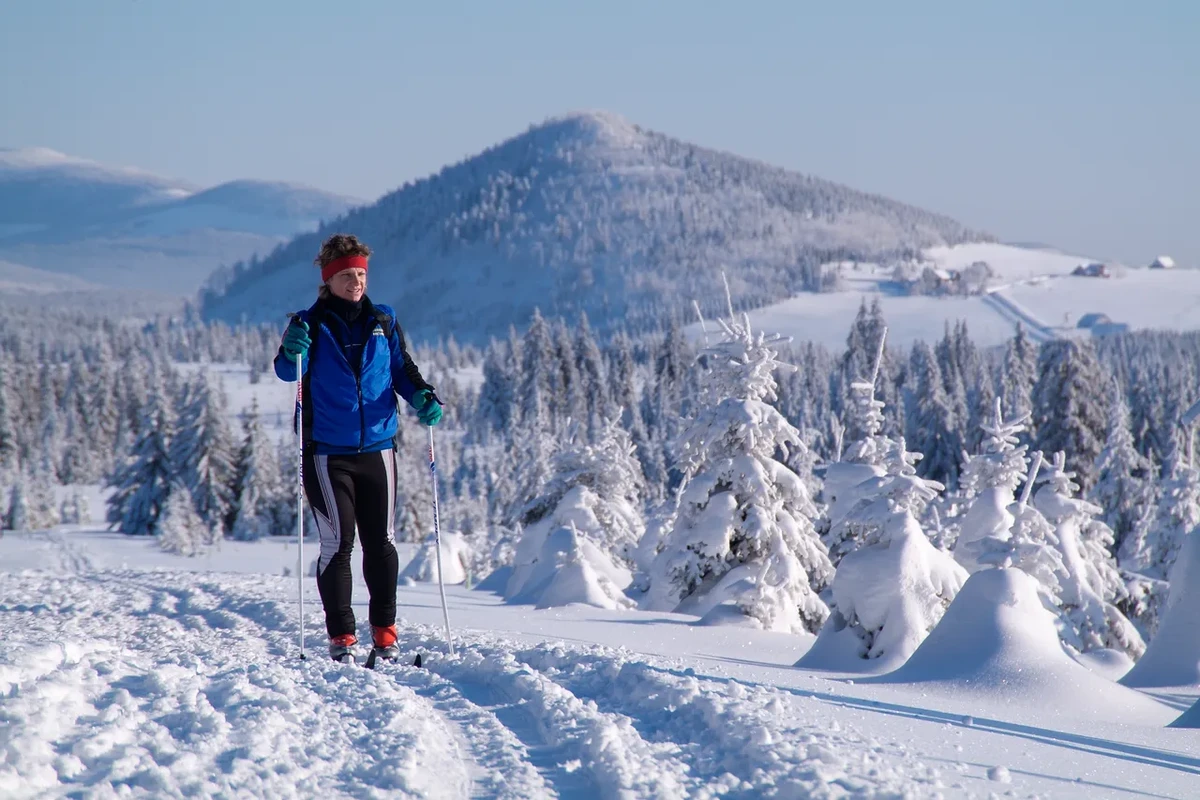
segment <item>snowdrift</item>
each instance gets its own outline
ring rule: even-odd
[[[516,559],[504,593],[508,602],[518,604],[534,604],[538,609],[580,603],[608,609],[632,608],[636,604],[623,593],[632,581],[632,572],[616,564],[610,556],[572,526],[554,528],[542,538],[534,526],[527,530],[518,548]]]
[[[1197,605],[1200,601],[1200,536],[1193,532],[1186,537],[1171,572],[1170,592],[1163,622],[1141,658],[1121,680],[1121,684],[1131,687],[1154,687],[1200,685],[1200,616],[1197,612]]]
[[[460,533],[446,533],[441,535],[442,582],[449,585],[466,583],[469,572],[469,547]],[[410,562],[401,572],[398,578],[398,584],[405,585],[416,583],[433,583],[438,581],[437,564],[437,548],[433,539],[429,538],[419,548]]]
[[[1036,581],[1020,569],[986,569],[971,575],[939,624],[904,665],[890,674],[864,679],[862,683],[941,685],[945,688],[1031,708],[1099,720],[1165,724],[1171,719],[1171,710],[1151,698],[1107,680],[1074,661],[1060,645],[1053,615],[1041,605]]]

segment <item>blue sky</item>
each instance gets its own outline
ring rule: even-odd
[[[1161,252],[1200,264],[1200,2],[1170,2],[805,2],[781,0],[604,2],[389,2],[93,0],[13,0],[0,6],[0,146],[45,146],[108,163],[131,165],[205,185],[241,177],[292,180],[370,199],[568,110],[600,108],[680,138],[814,174],[949,214],[1008,240],[1046,242],[1084,254],[1142,262]]]

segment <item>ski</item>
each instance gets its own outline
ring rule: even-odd
[[[368,655],[364,666],[368,669],[374,669],[378,658],[378,653],[376,648],[372,648]],[[410,666],[421,668],[423,662],[421,654],[418,653]],[[396,661],[399,659],[383,659],[386,661]]]

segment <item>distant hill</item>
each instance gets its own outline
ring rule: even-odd
[[[757,304],[781,299],[805,288],[812,281],[812,268],[823,259],[880,257],[934,246],[992,239],[945,216],[812,177],[677,140],[606,113],[576,113],[551,120],[427,178],[406,186],[292,241],[252,266],[242,264],[215,274],[201,296],[207,318],[282,320],[284,312],[311,304],[319,278],[312,262],[322,238],[335,231],[356,233],[374,248],[368,294],[403,310],[403,324],[416,339],[449,336],[475,342],[523,325],[536,307],[551,315],[587,312],[595,327],[648,324],[671,312],[686,312],[694,298],[709,306],[723,298],[721,271],[727,271],[735,298]]]
[[[301,231],[315,229],[322,221],[337,218],[360,201],[301,186],[257,181],[237,181],[206,189],[134,169],[112,167],[43,148],[0,149],[0,254],[6,261],[77,278],[111,289],[150,290],[180,296],[191,295],[215,269],[258,253],[265,254]]]

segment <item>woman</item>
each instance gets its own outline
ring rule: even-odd
[[[441,403],[408,354],[404,337],[391,307],[373,304],[365,293],[370,249],[353,235],[336,234],[325,240],[315,261],[320,268],[322,281],[315,305],[292,316],[273,365],[279,379],[296,381],[296,357],[301,357],[303,405],[303,488],[319,530],[320,550],[317,565],[317,584],[324,608],[331,658],[340,661],[353,660],[356,623],[351,603],[352,581],[350,562],[356,526],[362,544],[364,577],[370,594],[369,611],[373,645],[379,657],[395,658],[398,654],[395,620],[398,559],[394,543],[395,486],[395,454],[392,443],[398,427],[397,394],[414,407],[421,422],[432,427],[442,419]]]

